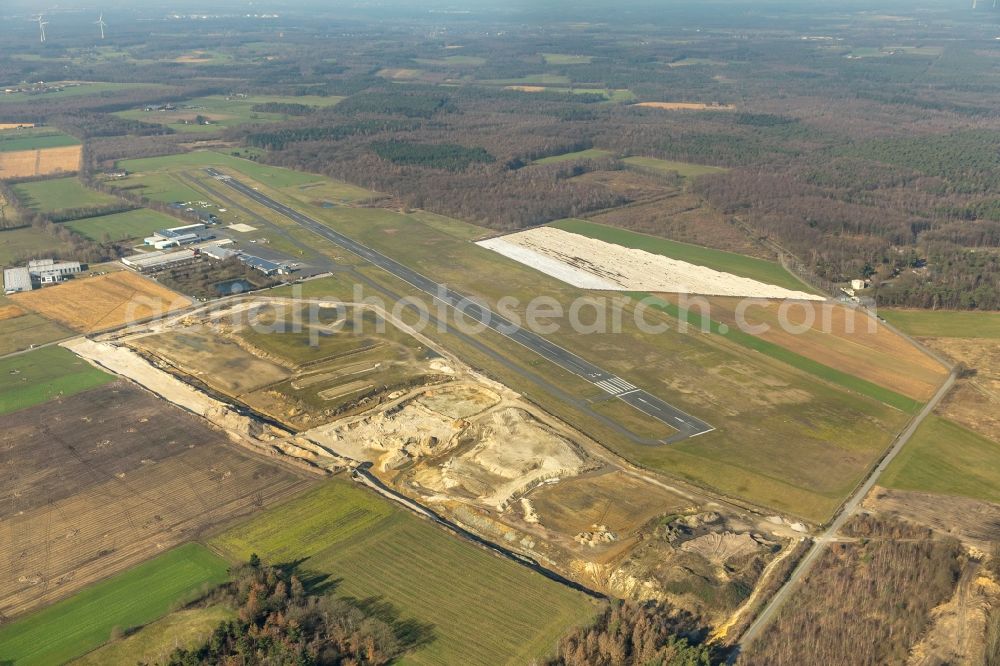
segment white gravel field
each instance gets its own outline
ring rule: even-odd
[[[505,236],[479,241],[477,244],[577,287],[596,290],[680,293],[714,296],[728,296],[773,299],[826,300],[821,296],[792,290],[637,249],[628,248],[551,227],[539,227]]]

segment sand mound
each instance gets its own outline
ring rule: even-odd
[[[825,300],[819,296],[784,288],[640,250],[625,247],[550,227],[540,227],[502,237],[483,240],[478,244],[577,287],[601,290],[681,293],[705,295],[812,300]]]

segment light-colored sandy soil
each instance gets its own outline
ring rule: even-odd
[[[864,501],[864,508],[905,519],[923,525],[943,534],[957,538],[969,547],[985,553],[989,552],[993,543],[1000,541],[1000,505],[972,499],[911,491],[887,489],[877,485]]]
[[[970,561],[965,563],[952,598],[932,611],[930,628],[919,643],[912,648],[908,662],[908,666],[938,666],[942,664],[985,664],[985,640],[988,612],[1000,602],[1000,587],[978,562]]]
[[[1000,341],[979,339],[941,338],[928,338],[922,340],[925,344],[957,362],[964,364],[970,371],[957,384],[938,409],[939,413],[988,438],[1000,442]]]
[[[125,270],[93,277],[78,278],[56,286],[13,295],[11,299],[19,306],[33,311],[77,331],[88,333],[108,329],[168,313],[189,306],[192,302],[187,298],[137,274]]]
[[[16,178],[23,178],[79,171],[82,152],[82,145],[20,151],[0,152],[0,180]]]
[[[664,292],[724,296],[785,299],[824,300],[819,296],[787,289],[640,250],[621,246],[550,227],[541,227],[478,242],[478,244],[577,287],[602,290]]]

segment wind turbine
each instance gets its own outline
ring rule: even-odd
[[[43,15],[39,14],[36,19],[40,30],[40,42],[44,43],[46,41],[45,26],[49,23],[43,20]]]
[[[101,39],[103,40],[105,37],[105,29],[107,25],[103,20],[103,12],[101,12],[99,19],[95,24],[99,25],[100,27]]]

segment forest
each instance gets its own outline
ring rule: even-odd
[[[863,276],[873,280],[869,295],[880,305],[973,309],[1000,309],[1000,279],[994,257],[1000,247],[1000,117],[993,103],[1000,89],[987,54],[996,44],[988,27],[945,9],[925,9],[942,20],[925,29],[898,22],[891,47],[876,24],[839,22],[832,14],[781,18],[787,33],[751,32],[773,20],[749,11],[736,22],[707,8],[694,12],[715,29],[692,38],[669,19],[680,10],[640,6],[628,20],[590,5],[586,11],[605,18],[605,26],[567,29],[557,13],[535,8],[542,27],[522,31],[498,16],[462,19],[431,40],[405,20],[375,29],[340,30],[335,41],[325,38],[320,25],[299,27],[274,45],[268,32],[250,20],[229,31],[210,18],[183,35],[159,34],[151,41],[141,27],[120,37],[121,58],[101,59],[82,37],[40,46],[26,38],[14,46],[32,57],[0,57],[0,82],[76,80],[108,82],[98,94],[2,100],[5,120],[47,122],[86,140],[87,170],[111,169],[117,159],[168,154],[211,142],[265,151],[252,153],[261,162],[318,172],[393,195],[403,203],[506,231],[658,199],[623,186],[612,175],[630,168],[621,159],[634,156],[725,168],[664,187],[663,198],[682,191],[742,234],[751,255],[783,253],[805,278],[832,288]],[[175,103],[210,94],[287,95],[255,107],[288,116],[280,122],[200,128],[197,137],[154,123],[110,115],[151,104]],[[669,237],[679,228],[668,213],[656,216],[623,207],[613,223]],[[674,111],[634,106],[637,101],[702,102],[713,109]],[[536,165],[535,160],[588,149],[605,151],[607,156]],[[684,241],[732,248],[733,238],[687,232]],[[338,104],[315,108],[294,100],[309,95],[344,96]],[[226,57],[178,63],[176,55],[199,48]],[[963,40],[950,38],[955,25],[963,26]]]

